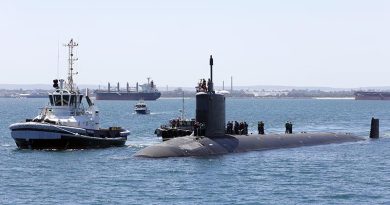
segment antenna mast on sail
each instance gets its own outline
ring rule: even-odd
[[[210,61],[209,59],[210,69],[210,82],[208,86],[209,93],[210,92],[214,92],[213,83],[213,58],[211,54],[210,56]]]
[[[70,91],[73,91],[74,87],[73,79],[73,75],[76,74],[77,74],[77,72],[75,73],[73,71],[73,66],[74,62],[78,60],[78,58],[74,58],[73,49],[74,47],[78,46],[78,43],[74,42],[72,38],[69,43],[64,46],[68,47],[69,52],[68,61],[69,66],[68,69],[68,84]]]
[[[180,114],[182,114],[181,118],[184,119],[185,112],[184,103],[184,90],[182,93],[182,113]]]

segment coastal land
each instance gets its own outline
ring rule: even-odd
[[[364,90],[367,91],[390,91],[390,87],[376,87],[354,88],[340,88],[318,87],[299,87],[277,86],[236,86],[233,90],[232,88],[224,89],[225,88],[216,86],[216,91],[222,93],[227,97],[250,98],[305,98],[322,99],[326,98],[343,99],[353,98],[356,91]],[[27,85],[20,85],[16,84],[10,85],[5,84],[0,86],[0,98],[43,98],[47,97],[47,93],[53,89],[48,85],[43,84]],[[172,87],[169,89],[160,86],[159,90],[162,98],[169,98],[186,97],[195,97],[195,89],[188,87]],[[106,88],[94,85],[80,85],[81,89],[89,88],[89,95],[94,96],[94,92]]]

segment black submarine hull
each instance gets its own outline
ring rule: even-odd
[[[237,153],[251,151],[256,151],[286,148],[292,148],[306,146],[310,146],[360,141],[365,139],[348,133],[308,133],[286,134],[249,135],[227,135],[216,137],[205,137],[187,136],[175,138],[161,143],[147,147],[137,152],[134,156],[139,157],[156,158],[177,157],[200,156],[219,155],[231,153]]]

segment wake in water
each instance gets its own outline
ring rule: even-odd
[[[128,147],[133,148],[144,148],[151,145],[159,143],[162,141],[161,138],[157,140],[136,140],[134,139],[130,140],[129,139],[125,145]]]
[[[1,147],[11,147],[12,145],[7,143],[4,143],[0,144]]]
[[[382,131],[382,133],[380,133],[380,137],[386,138],[390,138],[390,130],[385,130],[387,131]]]

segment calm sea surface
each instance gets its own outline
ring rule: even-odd
[[[0,99],[0,204],[390,204],[390,101],[318,100],[289,100],[233,99],[227,98],[226,103],[227,120],[247,121],[250,133],[256,131],[257,121],[261,120],[265,122],[266,132],[283,132],[284,122],[290,119],[294,124],[294,131],[321,131],[350,132],[368,138],[371,116],[379,117],[381,137],[379,140],[367,140],[362,142],[243,153],[218,156],[157,159],[146,159],[131,157],[134,153],[147,146],[162,141],[153,134],[155,128],[171,119],[178,116],[181,106],[181,99],[160,99],[154,102],[147,102],[152,111],[151,115],[140,116],[132,113],[135,101],[96,101],[100,110],[102,126],[123,126],[131,131],[126,147],[94,150],[47,151],[18,150],[10,135],[9,125],[37,115],[39,107],[46,105],[47,99]],[[186,99],[186,117],[194,117],[195,99]]]

